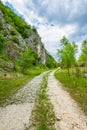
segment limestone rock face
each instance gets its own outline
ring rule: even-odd
[[[46,49],[44,47],[43,42],[42,44],[41,39],[38,34],[35,34],[32,30],[31,35],[32,36],[28,36],[30,37],[25,39],[25,42],[29,48],[29,45],[38,55],[42,64],[45,64],[46,60]]]
[[[34,28],[29,25],[21,18],[12,12],[12,10],[8,9],[10,8],[4,6],[1,2],[0,0],[0,34],[2,34],[4,36],[5,40],[5,46],[2,52],[4,54],[12,61],[16,61],[18,58],[20,54],[20,53],[25,52],[29,49],[27,48],[32,48],[33,51],[37,54],[39,58],[39,62],[42,64],[46,65],[46,63],[48,60],[49,54],[45,48],[38,33],[35,29],[36,28]],[[2,10],[5,9],[7,10]],[[9,14],[10,12],[10,16]],[[14,16],[16,17],[13,17]]]
[[[14,28],[15,27],[9,24],[11,23],[7,23],[4,17],[4,15],[0,9],[0,21],[2,22],[3,30],[0,30],[1,33],[5,35],[6,41],[7,41],[6,44],[5,48],[3,52],[4,54],[8,55],[11,60],[15,60],[17,59],[20,52],[21,51],[25,51],[23,50],[27,51],[25,50],[30,47],[37,53],[39,58],[40,58],[40,62],[43,64],[45,64],[46,60],[46,52],[47,52],[45,48],[44,47],[43,42],[42,44],[41,39],[39,35],[37,34],[39,33],[36,33],[29,29],[28,34],[29,32],[29,37],[24,39],[20,33]],[[14,36],[18,41],[18,42],[17,44],[14,40]],[[12,31],[15,31],[15,34],[12,34]]]

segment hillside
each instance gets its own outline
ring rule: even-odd
[[[44,65],[48,67],[54,67],[56,66],[56,62],[55,61],[52,57],[47,51],[44,47],[44,46],[41,40],[40,36],[39,36],[37,31],[36,28],[29,25],[20,17],[15,14],[10,8],[3,5],[1,1],[0,2],[0,67],[2,71],[2,68],[6,70],[11,70],[16,69],[16,66],[24,66],[22,65],[29,67],[33,65],[34,66],[38,66],[38,64],[40,64]],[[21,68],[24,69],[26,68]]]

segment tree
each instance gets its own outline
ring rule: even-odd
[[[48,68],[55,68],[57,66],[57,62],[55,61],[53,57],[48,54],[46,57],[47,58],[46,63],[45,63]]]
[[[69,42],[67,38],[64,36],[63,37],[60,41],[62,44],[62,46],[66,46]]]
[[[18,64],[21,66],[23,74],[29,67],[31,67],[37,65],[38,61],[38,56],[30,47],[26,52],[22,53],[18,61]]]
[[[63,67],[67,68],[68,72],[68,75],[70,75],[69,68],[74,64],[75,64],[76,59],[75,56],[75,55],[77,51],[77,47],[75,43],[76,42],[69,43],[68,39],[65,37],[63,37],[60,41],[62,46],[61,49],[58,49],[58,57],[61,63],[62,67]]]
[[[1,52],[5,45],[5,39],[3,34],[0,34],[0,52]]]
[[[87,40],[84,40],[82,44],[81,53],[79,60],[80,61],[85,62],[83,63],[87,64]]]

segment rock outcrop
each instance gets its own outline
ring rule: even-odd
[[[40,63],[45,65],[48,59],[47,57],[49,57],[49,54],[46,49],[45,49],[40,37],[38,34],[37,30],[33,27],[32,27],[26,23],[23,19],[15,14],[10,8],[3,5],[1,1],[0,2],[0,32],[5,38],[5,42],[6,40],[5,46],[2,53],[3,53],[3,54],[8,56],[10,60],[14,61],[15,60],[18,58],[19,54],[25,51],[29,48],[32,48],[34,52],[38,54],[39,59]],[[53,61],[55,60],[50,56],[50,59],[51,57]]]

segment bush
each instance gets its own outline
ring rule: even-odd
[[[12,38],[13,39],[11,40],[19,45],[20,43],[17,37],[15,36],[13,36]]]
[[[46,62],[46,66],[49,68],[53,68],[57,67],[57,63],[56,62],[53,58],[52,56],[48,55],[47,55],[46,59],[47,58]]]
[[[26,29],[23,33],[22,31],[22,35],[24,39],[29,37],[28,31]]]
[[[27,24],[21,17],[16,15],[10,8],[5,6],[0,2],[0,8],[4,15],[4,17],[7,23],[11,23],[10,24],[15,27],[18,32],[21,33],[22,37],[24,38],[28,38],[28,29],[31,29],[31,27],[32,26],[28,25]],[[12,33],[13,33],[13,32],[12,31]]]
[[[17,33],[15,29],[12,29],[10,32],[11,35],[16,35]]]
[[[9,32],[8,30],[4,30],[4,36],[6,36],[10,33]]]
[[[8,56],[6,55],[0,55],[0,59],[4,59],[3,60],[8,62],[9,60]]]
[[[37,31],[35,27],[33,26],[32,28],[33,32],[37,33]]]
[[[0,30],[3,30],[3,26],[1,20],[0,23]]]
[[[4,47],[5,45],[5,39],[3,34],[0,34],[0,50],[1,52]]]
[[[30,48],[29,47],[28,51],[25,52],[21,54],[19,59],[18,62],[18,63],[21,67],[23,73],[29,68],[33,66],[36,66],[38,62],[38,55]]]

